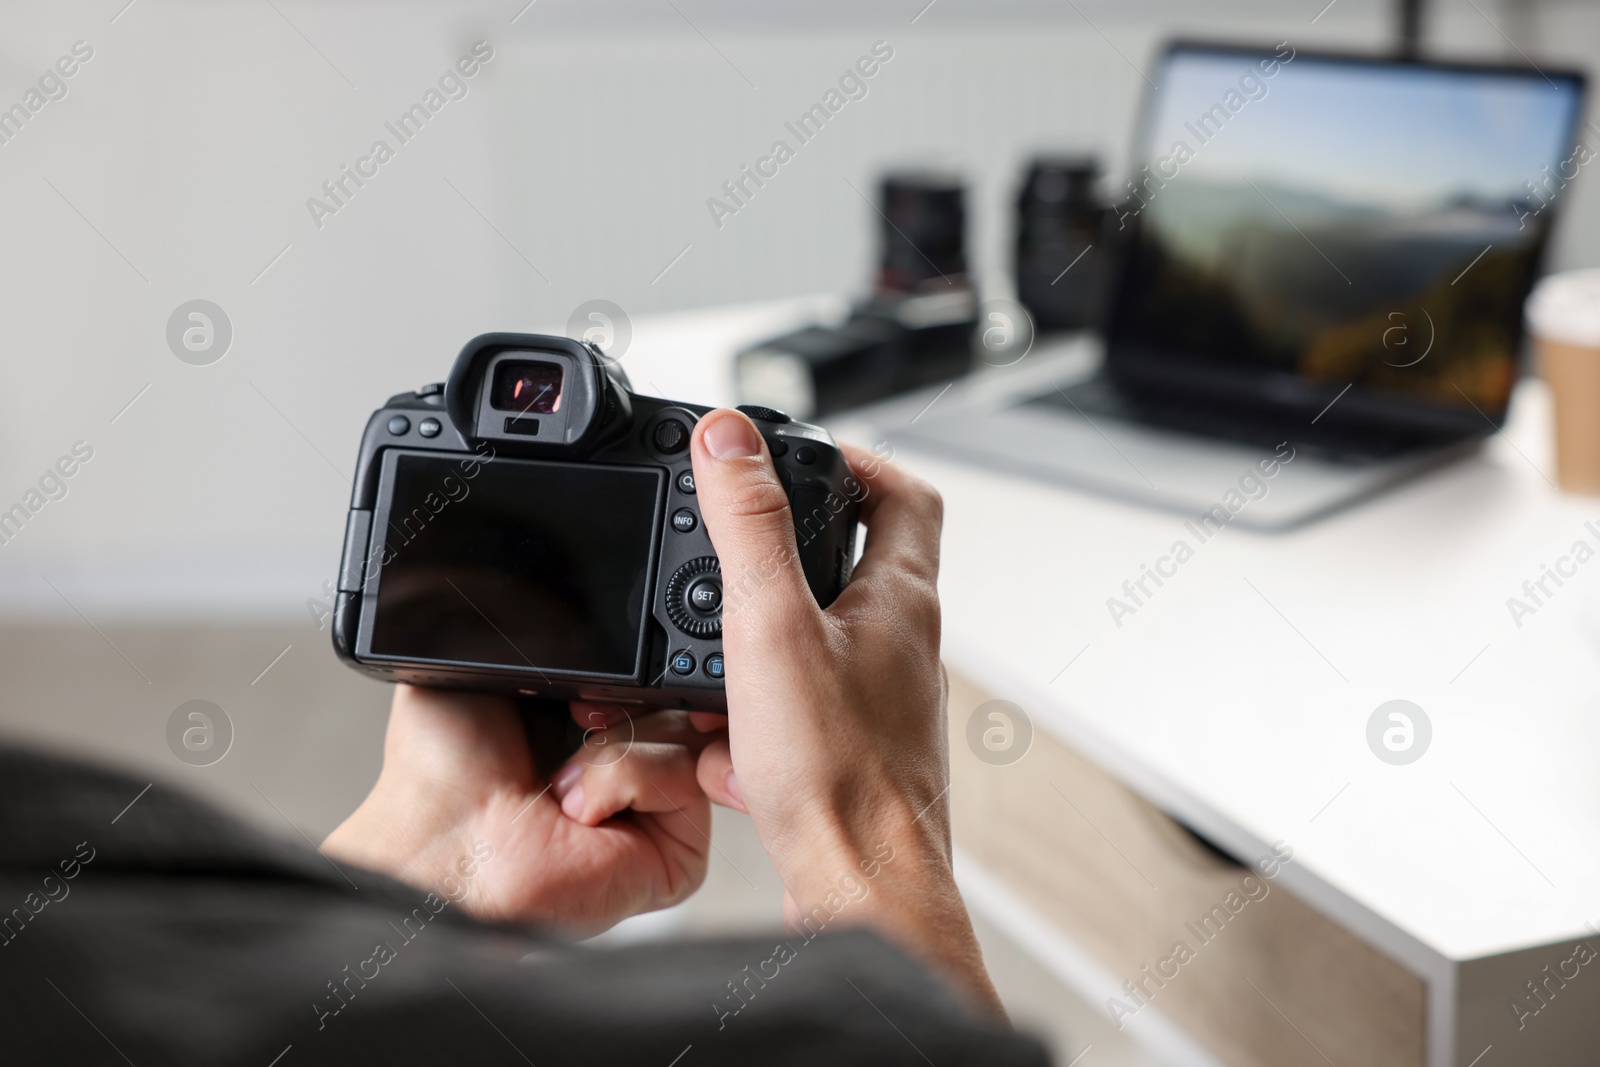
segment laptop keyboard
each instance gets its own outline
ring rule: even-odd
[[[1070,386],[1059,387],[1027,402],[1034,405],[1066,409],[1093,420],[1098,417],[1118,419],[1160,430],[1211,439],[1220,439],[1270,451],[1286,440],[1299,452],[1331,462],[1355,465],[1376,463],[1440,444],[1435,440],[1373,428],[1353,429],[1319,426],[1300,418],[1289,419],[1272,412],[1206,403],[1192,399],[1129,393],[1101,375]]]

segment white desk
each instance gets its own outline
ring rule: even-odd
[[[1583,566],[1517,628],[1506,602],[1581,539],[1600,553],[1600,501],[1564,494],[1551,487],[1546,398],[1539,382],[1520,385],[1508,430],[1478,455],[1294,533],[1266,536],[1231,527],[1209,541],[1119,629],[1105,602],[1186,534],[1183,518],[903,450],[898,458],[936,484],[947,500],[942,593],[947,661],[971,680],[1026,709],[1036,724],[1093,759],[1147,799],[1244,858],[1262,855],[1281,838],[1296,851],[1280,883],[1429,982],[1429,1067],[1467,1064],[1515,1022],[1504,998],[1475,1002],[1464,1019],[1457,998],[1471,966],[1473,987],[1519,984],[1562,957],[1600,912],[1600,586],[1600,557]],[[725,357],[734,345],[782,328],[805,312],[801,302],[664,317],[640,324],[625,362],[640,388],[718,402],[733,401]],[[1432,718],[1432,747],[1407,767],[1384,764],[1366,746],[1366,720],[1378,705],[1395,697],[1414,701]],[[1495,1051],[1481,1065],[1522,1062]],[[1566,942],[1559,952],[1511,954]],[[1577,979],[1600,994],[1600,975]]]

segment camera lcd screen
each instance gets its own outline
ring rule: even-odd
[[[425,659],[494,666],[629,676],[636,672],[646,609],[645,598],[663,473],[647,469],[496,458],[488,460],[399,455],[395,462],[370,649],[374,656]]]

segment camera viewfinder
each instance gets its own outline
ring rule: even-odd
[[[519,413],[554,413],[560,410],[563,376],[562,366],[552,362],[515,360],[501,362],[495,369],[490,402],[496,409]]]

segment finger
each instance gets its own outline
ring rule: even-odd
[[[496,695],[438,690],[401,684],[395,687],[384,747],[384,769],[458,783],[476,783],[529,778],[532,774],[532,761],[524,733],[511,700]]]
[[[650,714],[659,709],[642,705],[627,705],[574,701],[569,704],[569,712],[574,722],[586,730],[606,727],[618,724],[634,717]]]
[[[800,564],[789,501],[764,443],[752,422],[741,413],[719,408],[699,420],[692,439],[692,460],[703,519],[720,561],[723,574],[725,623],[736,615],[787,627],[818,611]]]
[[[697,777],[700,788],[706,796],[716,803],[742,812],[748,811],[733,768],[729,743],[726,737],[721,737],[706,746],[700,754],[697,767]]]
[[[704,795],[697,782],[697,753],[683,746],[670,744],[636,744],[628,751],[627,757],[607,764],[590,764],[577,759],[567,762],[552,779],[551,789],[567,817],[591,827],[626,810],[648,813],[678,813],[705,833],[709,819]]]
[[[585,728],[577,750],[569,760],[592,765],[607,765],[626,759],[637,745],[679,745],[697,755],[715,736],[691,726],[688,712],[680,710],[657,710],[635,718],[625,716],[613,725]]]
[[[588,735],[604,729],[620,736],[631,736],[643,740],[674,740],[688,725],[688,712],[641,705],[596,704],[579,701],[569,704],[571,718]]]
[[[902,572],[933,583],[937,578],[943,513],[943,499],[930,484],[871,452],[853,445],[841,446],[855,474],[867,488],[861,503],[860,521],[869,529],[863,552],[852,580],[868,579],[881,572]]]
[[[694,729],[709,733],[726,730],[728,725],[728,717],[725,713],[705,712],[689,712],[688,716],[690,723]]]

